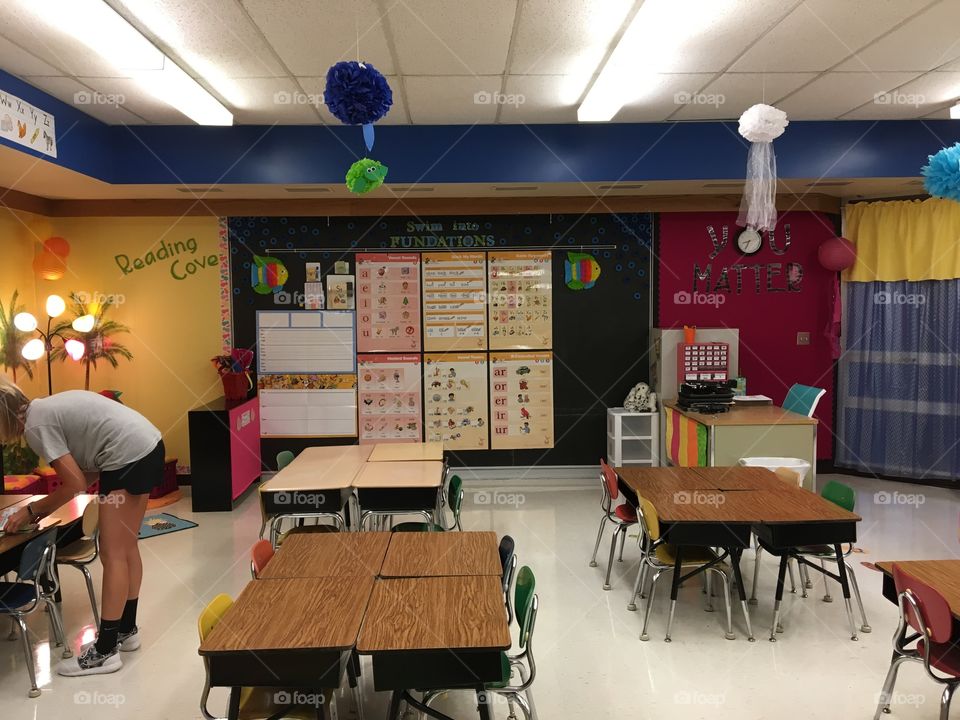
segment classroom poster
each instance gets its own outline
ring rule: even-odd
[[[490,397],[491,449],[522,449],[549,448],[554,446],[552,367],[552,352],[528,353],[490,353]]]
[[[442,252],[423,254],[423,299],[424,351],[486,350],[486,269],[484,253],[467,253]]]
[[[489,346],[491,350],[523,349],[547,349],[552,347],[552,275],[551,252],[490,252],[488,265],[489,283],[488,288],[490,341]]]
[[[356,264],[358,280],[358,350],[362,352],[399,352],[420,350],[421,313],[419,268],[421,259],[417,254],[361,253],[356,255]]]
[[[359,440],[361,444],[379,442],[419,442],[422,436],[421,417],[421,355],[361,354],[358,358],[359,418]]]
[[[57,158],[55,122],[53,115],[32,105],[13,95],[0,90],[0,136],[11,142],[19,144],[51,157]]]
[[[424,354],[425,435],[427,441],[442,441],[446,450],[488,449],[488,421],[487,394],[488,366],[486,353],[462,353],[458,354]]]
[[[328,309],[333,310],[353,310],[355,307],[355,280],[353,275],[328,275],[326,279],[327,281],[327,301]]]

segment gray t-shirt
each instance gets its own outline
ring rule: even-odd
[[[91,472],[115,470],[145,457],[156,447],[161,438],[161,432],[141,415],[130,408],[96,393],[79,390],[70,390],[31,401],[26,414],[24,436],[29,446],[48,463],[70,453],[83,471]]]

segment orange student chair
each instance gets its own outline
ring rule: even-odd
[[[602,514],[593,553],[590,563],[590,567],[597,567],[596,557],[602,537],[603,531],[609,521],[615,528],[611,541],[608,565],[603,590],[611,590],[610,579],[618,537],[620,541],[620,550],[619,561],[623,561],[623,551],[627,530],[638,523],[636,511],[627,502],[614,506],[614,502],[619,498],[618,477],[616,471],[600,458],[600,478],[603,495],[601,502]]]
[[[251,574],[253,579],[259,579],[262,572],[273,557],[274,557],[275,551],[269,540],[261,539],[254,544],[251,550]]]

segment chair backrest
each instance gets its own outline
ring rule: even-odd
[[[640,496],[638,498],[637,515],[644,533],[650,540],[655,542],[660,539],[660,531],[658,514],[652,503],[644,497]]]
[[[825,389],[799,384],[794,384],[788,391],[787,395],[783,403],[783,408],[792,412],[812,417],[820,399],[826,393]]]
[[[99,518],[99,504],[95,499],[87,504],[82,517],[82,531],[85,537],[91,538],[95,536],[98,530]]]
[[[600,461],[601,475],[601,479],[611,500],[617,499],[619,494],[618,483],[618,477],[616,471],[601,458]]]
[[[221,593],[211,600],[211,601],[201,612],[198,618],[198,631],[201,643],[202,643],[234,603],[233,599],[225,593]]]
[[[52,554],[56,539],[56,530],[52,529],[45,532],[27,543],[22,552],[18,573],[19,579],[23,581],[36,581],[38,577],[42,577]]]
[[[498,549],[502,570],[502,581],[505,592],[509,587],[510,577],[512,573],[512,569],[514,565],[513,561],[515,557],[515,541],[511,536],[506,535],[501,538]]]
[[[821,489],[821,496],[825,499],[851,512],[855,509],[855,492],[851,487],[836,481],[830,481]]]
[[[291,450],[285,450],[277,453],[276,460],[277,468],[278,472],[282,470],[294,460],[296,456]]]
[[[254,544],[251,550],[251,566],[255,578],[259,578],[263,570],[273,557],[275,553],[274,549],[269,540],[261,539]]]
[[[913,601],[913,605],[905,598],[901,598],[900,605],[904,620],[915,630],[930,638],[933,643],[945,643],[951,640],[953,618],[948,602],[938,591],[905,571],[897,564],[893,564],[894,581],[898,596],[909,596]]]
[[[534,573],[529,566],[524,566],[518,571],[515,589],[514,604],[517,621],[520,629],[519,638],[519,647],[526,647],[530,634],[533,614],[536,585]]]
[[[464,495],[463,486],[463,482],[459,475],[453,475],[450,480],[448,497],[451,509],[453,513],[457,525],[459,525],[459,521],[462,502]]]

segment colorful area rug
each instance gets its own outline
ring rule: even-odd
[[[196,523],[182,519],[167,513],[158,513],[145,516],[140,530],[139,537],[141,539],[167,534],[196,527]]]

